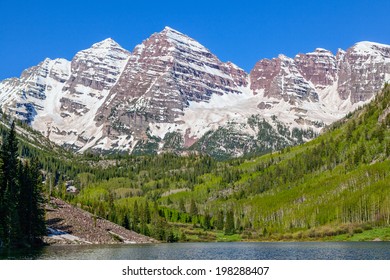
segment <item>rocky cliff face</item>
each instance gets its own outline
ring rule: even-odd
[[[63,84],[68,80],[70,72],[69,69],[69,62],[63,59],[49,60],[51,59],[46,59],[38,65],[30,68],[24,71],[19,79],[9,79],[0,83],[0,98],[3,110],[30,124],[32,124],[37,116],[44,114],[47,109],[48,104],[45,102],[52,94],[53,91],[56,96]],[[49,104],[53,107],[54,104]]]
[[[207,102],[212,95],[240,94],[240,86],[245,86],[247,82],[245,72],[232,64],[224,64],[214,55],[202,45],[185,35],[168,27],[161,32],[153,35],[135,48],[130,57],[118,82],[110,92],[110,102],[100,109],[95,119],[105,124],[105,135],[117,135],[123,132],[130,134],[135,133],[139,137],[145,137],[145,129],[150,122],[159,123],[173,123],[178,116],[183,115],[190,102]]]
[[[264,91],[264,97],[273,98],[287,102],[293,105],[298,103],[300,99],[314,102],[318,102],[318,95],[306,79],[302,75],[297,66],[294,60],[283,55],[280,55],[279,57],[271,61],[267,60],[263,60],[256,64],[255,68],[250,72],[251,84],[251,89],[255,92]]]
[[[298,54],[294,59],[295,64],[304,78],[306,80],[310,82],[314,85],[315,89],[322,89],[328,86],[332,86],[336,80],[337,82],[338,72],[338,62],[335,56],[329,51],[321,48],[318,48],[313,52],[305,54]]]
[[[94,44],[91,48],[78,52],[70,62],[64,59],[46,60],[34,67],[25,70],[19,79],[13,78],[0,82],[0,101],[3,110],[27,122],[53,141],[81,152],[91,150],[108,152],[113,150],[140,153],[152,153],[165,150],[174,151],[183,151],[189,148],[221,157],[238,156],[246,153],[267,152],[288,145],[300,143],[312,138],[326,125],[340,118],[345,114],[371,99],[390,78],[390,46],[362,41],[345,51],[339,50],[336,55],[324,49],[317,49],[313,52],[291,58],[281,55],[277,58],[260,60],[249,74],[230,62],[224,63],[197,41],[167,26],[162,32],[156,33],[129,52],[110,39]]]
[[[281,109],[281,103],[289,103],[282,106],[285,111],[291,113],[294,117],[294,122],[304,125],[317,125],[321,123],[328,124],[368,101],[380,90],[386,80],[387,82],[390,76],[389,72],[390,60],[389,54],[390,46],[367,42],[361,42],[348,49],[347,51],[339,50],[335,56],[328,50],[319,48],[310,53],[296,55],[293,60],[282,55],[272,60],[261,60],[255,66],[250,75],[252,91],[263,95],[263,99],[258,106],[263,112],[274,112],[278,113]]]
[[[361,101],[365,101],[371,98],[383,86],[383,82],[389,80],[390,62],[390,46],[368,42],[361,42],[356,44],[345,52],[344,54],[339,56],[340,61],[338,86],[337,90],[341,99],[350,99],[353,104]]]

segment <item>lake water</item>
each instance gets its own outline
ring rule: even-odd
[[[0,259],[54,259],[67,260],[69,259],[106,260],[189,260],[194,259],[205,260],[318,260],[390,260],[390,242],[248,242],[240,242],[238,243],[185,243],[163,244],[147,244],[137,245],[133,244],[123,245],[76,245],[50,246],[34,251],[0,251]]]

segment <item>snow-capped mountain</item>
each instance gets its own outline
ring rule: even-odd
[[[70,62],[64,59],[47,60],[24,71],[19,79],[13,78],[0,82],[0,100],[3,111],[22,119],[51,140],[80,152],[91,150],[109,152],[113,150],[137,153],[152,153],[166,150],[181,151],[191,149],[222,157],[236,156],[248,153],[266,152],[311,139],[326,125],[342,117],[348,112],[369,101],[390,77],[390,46],[368,42],[358,43],[345,51],[341,50],[335,55],[324,49],[317,49],[313,52],[290,58],[283,55],[271,60],[265,59],[258,62],[249,74],[230,62],[222,62],[206,48],[193,39],[167,26],[162,32],[156,33],[129,52],[110,39],[94,44],[91,48],[78,52]]]
[[[99,111],[95,119],[98,125],[104,125],[104,137],[98,142],[98,146],[104,148],[105,143],[123,135],[130,135],[138,139],[147,139],[147,132],[150,124],[158,124],[165,123],[172,124],[177,123],[177,119],[185,114],[185,109],[193,102],[207,102],[212,95],[238,94],[242,93],[240,87],[247,84],[245,72],[231,64],[222,63],[219,59],[203,46],[194,40],[166,26],[162,32],[154,34],[134,49],[118,81],[110,92],[109,101]],[[132,146],[136,143],[133,139]]]

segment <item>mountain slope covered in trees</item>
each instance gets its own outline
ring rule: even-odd
[[[151,156],[120,156],[104,157],[93,155],[80,156],[47,150],[20,140],[22,153],[26,156],[38,156],[46,176],[46,190],[100,217],[104,217],[128,228],[164,241],[229,240],[253,239],[257,240],[339,238],[343,239],[388,227],[390,222],[390,86],[386,85],[373,101],[329,127],[327,131],[314,140],[302,145],[285,149],[279,152],[260,157],[242,158],[226,161],[217,161],[206,155],[196,154],[185,156],[166,154]],[[77,193],[66,193],[66,186],[72,184],[78,189]],[[387,234],[381,234],[381,239],[390,239]]]
[[[96,214],[145,234],[168,241],[183,240],[222,240],[234,234],[231,238],[268,239],[281,238],[286,239],[321,238],[343,234],[354,234],[373,228],[390,225],[390,130],[390,87],[386,86],[372,102],[333,125],[328,131],[309,143],[260,157],[218,162],[207,156],[193,155],[182,157],[170,154],[156,156],[116,158],[109,161],[96,161],[92,168],[76,175],[74,183],[81,191],[76,195],[65,195],[69,201]]]

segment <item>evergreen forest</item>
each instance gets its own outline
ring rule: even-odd
[[[18,152],[18,141],[16,137],[15,124],[13,121],[9,130],[3,135],[0,156],[0,247],[28,247],[41,245],[42,241],[41,239],[46,233],[44,206],[44,199],[41,187],[41,174],[38,161],[35,157],[28,160],[20,160]]]

